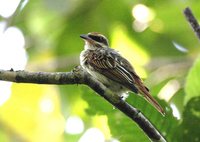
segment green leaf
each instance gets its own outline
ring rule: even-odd
[[[82,87],[82,97],[88,104],[88,109],[87,107],[86,112],[90,115],[96,115],[96,114],[100,115],[104,115],[109,113],[113,111],[114,111],[114,107],[104,99],[92,90],[90,88]]]
[[[122,113],[117,109],[113,109],[112,105],[111,105],[106,101],[97,95],[92,91],[88,89],[84,88],[84,95],[82,96],[87,102],[89,106],[86,111],[89,115],[95,115],[97,114],[102,115],[107,115],[108,119],[108,123],[112,136],[113,137],[117,139],[121,142],[134,141],[139,141],[148,142],[149,140],[147,136],[144,133],[138,126],[137,124],[132,121],[132,120]],[[143,112],[146,116],[166,138],[167,140],[172,141],[172,137],[175,132],[176,132],[176,128],[178,127],[178,120],[172,115],[172,111],[168,106],[167,109],[166,116],[164,117],[159,113],[149,104],[141,97],[131,94],[128,99],[127,98],[128,103],[137,108]],[[163,101],[159,101],[159,104],[160,102],[162,106],[167,106],[167,104]]]
[[[139,141],[145,142],[149,142],[148,138],[136,124],[126,116],[117,110],[113,113],[108,114],[108,122],[112,136],[117,139],[121,142]]]
[[[187,106],[186,104],[185,109],[183,115],[183,120],[178,130],[177,128],[177,132],[178,131],[177,135],[174,135],[174,139],[177,139],[177,142],[183,141],[187,142],[191,141],[192,142],[199,142],[200,140],[200,130],[199,132],[200,126],[200,97],[198,96],[199,97],[194,97],[188,101]]]
[[[185,90],[186,94],[184,102],[185,103],[189,102],[187,101],[196,96],[199,96],[200,94],[200,57],[198,58],[197,58],[194,64],[190,70],[186,79],[186,81]]]
[[[161,133],[168,141],[173,141],[172,137],[176,131],[177,126],[178,128],[178,123],[179,121],[173,116],[171,108],[163,101],[158,101],[162,106],[166,106],[166,116],[164,117],[159,113],[147,102],[141,97],[138,96],[133,94],[130,94],[129,98],[127,99],[128,103],[140,110],[152,123]],[[120,140],[120,142],[133,141],[139,141],[148,142],[149,140],[142,130],[139,128],[137,124],[132,121],[126,116],[118,111],[117,113],[117,111],[112,114],[108,114],[108,120],[112,135]]]

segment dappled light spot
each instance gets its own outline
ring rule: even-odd
[[[12,84],[11,82],[2,82],[1,80],[0,84],[1,88],[0,86],[0,106],[1,106],[10,98],[11,92],[10,88]]]
[[[15,27],[10,27],[5,30],[5,31],[1,29],[0,38],[0,63],[1,69],[8,69],[12,68],[15,70],[17,70],[24,69],[27,61],[27,57],[26,52],[24,48],[25,44],[25,40],[22,31]],[[4,24],[2,23],[0,23],[0,24]]]
[[[120,142],[118,139],[112,138],[111,138],[110,142]]]
[[[97,128],[89,128],[83,135],[80,139],[79,142],[105,142],[105,138],[102,132]]]
[[[175,96],[175,94],[180,88],[180,83],[176,80],[171,80],[167,83],[166,84],[160,91],[158,95],[159,98],[162,99],[163,99],[168,102],[173,96],[174,94]]]
[[[177,118],[178,119],[180,119],[180,113],[175,104],[171,103],[173,104],[170,104],[170,105],[172,109],[173,116]]]
[[[18,28],[14,27],[10,27],[6,29],[5,30],[6,24],[5,22],[0,22],[0,69],[7,69],[7,70],[12,68],[15,70],[24,69],[26,64],[27,60],[26,52],[24,48],[25,42],[24,37],[22,33]],[[13,83],[7,82],[0,82],[0,106],[4,104],[10,97],[10,92],[11,94],[10,88],[12,84]]]
[[[40,108],[42,112],[44,112],[48,113],[53,111],[54,109],[54,105],[51,99],[47,98],[43,99],[42,99],[40,103]]]
[[[141,32],[145,30],[148,26],[148,24],[146,23],[140,23],[139,21],[135,20],[134,22],[133,20],[133,25],[132,25],[135,31],[137,32]]]
[[[199,142],[200,138],[199,140],[199,137],[195,137],[194,141],[197,142]]]
[[[69,134],[74,134],[72,135],[76,134],[79,134],[83,132],[84,128],[84,124],[81,118],[77,116],[71,116],[67,119],[65,127],[65,132]]]
[[[144,31],[149,25],[149,21],[150,23],[155,17],[155,12],[153,10],[146,6],[142,4],[138,4],[134,6],[132,10],[132,15],[135,19],[135,21],[133,23],[133,27],[135,31],[140,32]]]
[[[6,18],[10,17],[15,11],[17,7],[20,2],[20,0],[0,0],[0,15]]]

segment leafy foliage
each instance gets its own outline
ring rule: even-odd
[[[200,58],[199,56],[190,70],[188,74],[185,87],[185,91],[187,95],[185,97],[185,103],[186,103],[192,98],[200,95],[200,86],[199,88],[200,80]]]
[[[198,96],[199,97],[194,97],[187,103],[186,108],[188,108],[184,111],[183,115],[183,119],[182,126],[183,127],[182,131],[183,135],[183,139],[186,141],[200,141],[200,132],[196,130],[200,128],[199,123],[200,125],[200,107],[199,105],[200,101],[200,97]]]
[[[157,111],[142,98],[134,94],[130,94],[127,100],[131,105],[139,109],[156,127],[165,137],[169,142],[192,141],[200,141],[199,135],[200,123],[200,110],[199,106],[200,100],[200,70],[199,43],[190,27],[188,25],[182,13],[184,8],[189,5],[199,19],[199,7],[200,1],[161,1],[103,0],[78,0],[74,1],[70,0],[66,1],[61,0],[57,1],[47,0],[35,0],[28,2],[26,6],[18,13],[8,19],[1,17],[0,21],[11,22],[10,25],[18,27],[23,33],[26,40],[26,51],[29,58],[27,69],[33,71],[69,71],[79,64],[78,56],[83,48],[83,42],[79,37],[80,34],[96,31],[104,34],[108,37],[111,46],[128,58],[138,74],[147,79],[147,86],[150,86],[151,93],[166,110],[166,116],[162,117]],[[13,84],[11,96],[0,108],[0,141],[12,141],[16,140],[57,142],[64,141],[70,142],[79,141],[89,128],[95,127],[100,129],[105,137],[106,141],[110,141],[115,138],[121,142],[134,141],[149,141],[147,136],[142,132],[138,126],[118,110],[111,105],[89,88],[81,85],[57,86],[43,86],[19,84],[20,85]],[[136,29],[137,24],[136,19],[132,13],[133,7],[141,4],[145,5],[152,14],[151,20],[146,23],[146,27],[139,32]],[[78,116],[84,122],[84,128],[82,132],[76,134],[72,134],[67,131],[65,127],[65,122],[71,116]],[[47,103],[53,103],[51,111],[46,112],[41,109],[42,99],[48,99],[46,106],[51,106]],[[188,49],[187,53],[181,52],[174,47],[173,42],[177,43]],[[172,104],[176,107],[180,115],[179,119],[174,116],[176,110],[171,108]],[[176,80],[178,85],[168,84],[171,79]],[[159,99],[160,97],[170,97],[164,100]],[[168,87],[163,96],[161,92]],[[0,96],[6,94],[6,92],[1,92]],[[139,12],[141,18],[143,12]]]

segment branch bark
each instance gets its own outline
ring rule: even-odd
[[[193,14],[190,8],[188,6],[186,9],[185,7],[184,14],[187,20],[193,29],[197,36],[200,41],[200,27],[197,20],[196,19]]]
[[[7,71],[3,70],[0,70],[0,80],[13,82],[22,83],[26,83],[47,84],[59,84],[57,85],[65,84],[83,84],[88,86],[104,98],[110,103],[117,108],[134,121],[136,122],[149,138],[151,141],[156,142],[167,142],[164,138],[159,132],[151,123],[142,113],[119,97],[109,90],[101,83],[94,79],[91,75],[86,72],[79,66],[72,71],[70,72],[58,72],[54,73],[40,72],[16,71],[13,71],[13,69]]]

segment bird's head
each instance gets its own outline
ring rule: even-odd
[[[84,39],[85,43],[85,48],[88,49],[94,49],[108,47],[109,45],[108,46],[108,41],[106,37],[103,35],[99,33],[93,32],[92,33],[84,34],[80,35],[81,38]]]

